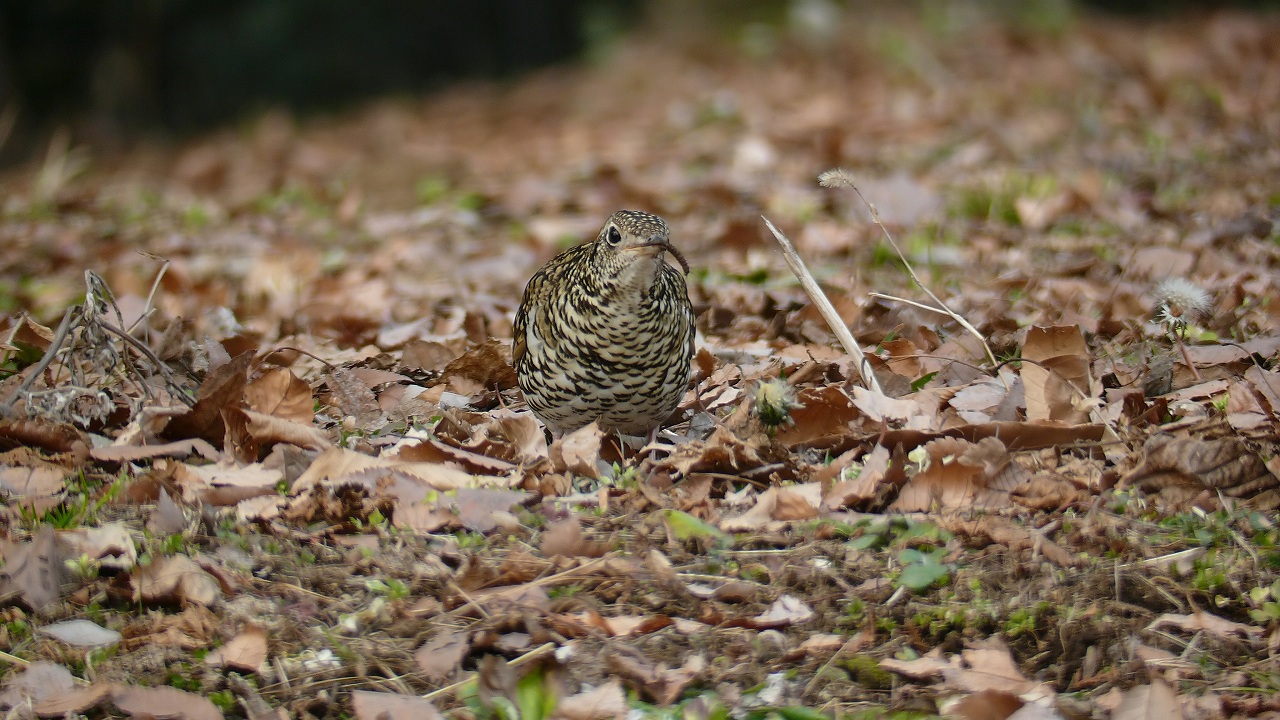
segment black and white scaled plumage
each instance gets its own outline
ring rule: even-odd
[[[602,428],[632,435],[651,434],[676,410],[689,381],[696,326],[684,275],[665,261],[669,252],[688,273],[684,258],[670,243],[670,227],[659,217],[642,211],[615,211],[594,241],[565,250],[546,264],[528,282],[514,322],[513,362],[519,385],[531,410],[557,436],[598,421]]]

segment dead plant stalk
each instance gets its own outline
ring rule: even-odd
[[[865,386],[870,390],[880,395],[884,395],[866,356],[839,315],[806,266],[791,242],[767,217],[761,216],[766,225],[773,234],[781,247],[787,264],[834,333],[845,351],[858,361],[852,365]]]

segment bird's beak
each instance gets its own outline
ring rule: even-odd
[[[634,249],[651,248],[660,248],[663,252],[671,249],[668,241],[660,238],[656,238],[647,242],[633,246]]]
[[[637,245],[631,247],[632,250],[643,252],[648,255],[655,257],[660,256],[663,251],[669,253],[674,257],[681,267],[685,275],[688,275],[690,269],[687,261],[680,252],[665,239],[655,238],[648,242]]]

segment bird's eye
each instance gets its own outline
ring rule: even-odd
[[[620,243],[622,239],[620,231],[615,227],[610,227],[607,232],[606,238],[608,243],[611,245],[616,245]]]

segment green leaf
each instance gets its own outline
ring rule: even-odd
[[[883,538],[879,535],[871,534],[861,536],[850,541],[849,544],[852,548],[859,550],[867,550],[882,544]]]
[[[934,563],[920,563],[908,565],[899,576],[899,582],[914,591],[920,591],[928,588],[938,581],[948,576],[950,570],[945,566]]]
[[[787,720],[831,720],[831,716],[814,709],[801,706],[788,706],[790,707],[778,708],[775,711],[781,716]]]
[[[695,539],[710,540],[723,548],[732,544],[732,537],[713,525],[681,511],[667,509],[662,511],[662,515],[667,527],[674,537],[679,540]]]
[[[913,381],[910,386],[913,391],[919,391],[933,379],[937,375],[937,371],[925,374]]]

